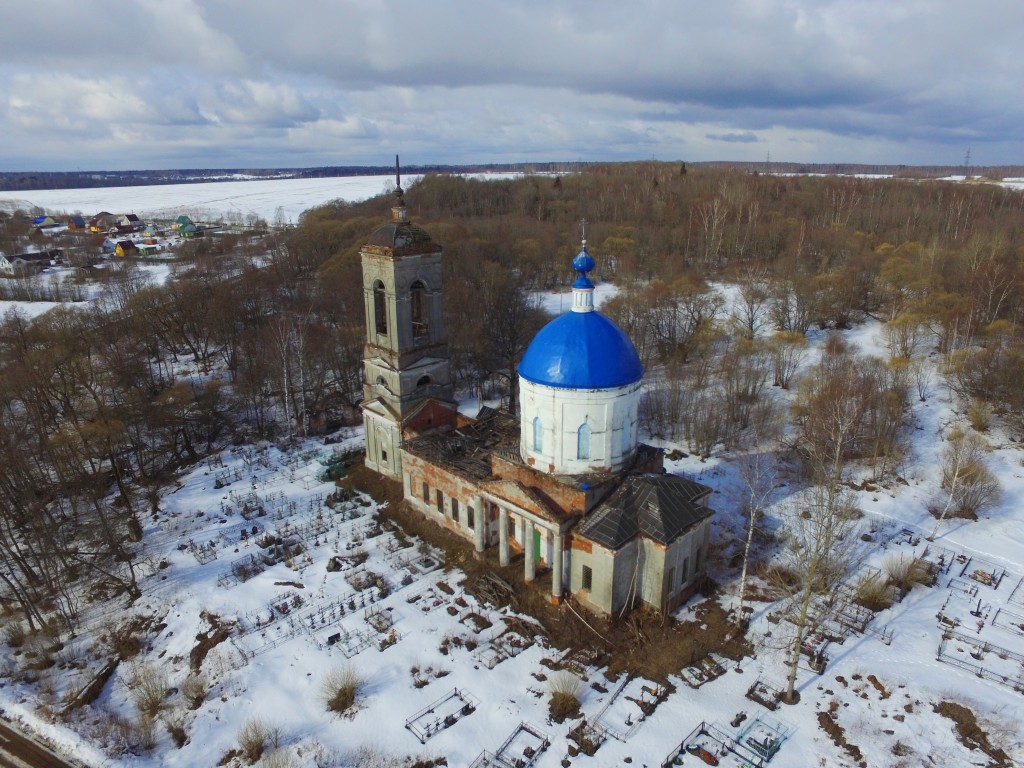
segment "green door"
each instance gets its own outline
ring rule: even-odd
[[[542,559],[541,554],[541,535],[539,530],[534,529],[533,536],[534,534],[534,550],[535,562],[540,563]]]

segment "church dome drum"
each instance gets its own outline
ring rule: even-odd
[[[612,321],[594,310],[593,301],[594,286],[587,275],[595,266],[584,241],[583,248],[573,261],[573,268],[580,274],[573,285],[573,310],[553,319],[538,333],[528,347],[518,368],[520,383],[521,451],[524,461],[543,471],[562,474],[578,474],[601,470],[618,471],[634,456],[636,447],[636,422],[643,367],[635,347],[627,334]]]

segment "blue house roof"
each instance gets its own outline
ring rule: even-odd
[[[609,319],[594,311],[586,312],[568,312],[554,319],[538,332],[527,349],[518,367],[518,374],[529,382],[559,388],[584,389],[614,388],[639,381],[643,375],[643,367],[633,343],[625,332]]]

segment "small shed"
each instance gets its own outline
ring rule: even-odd
[[[33,226],[39,229],[56,227],[60,225],[53,218],[48,215],[41,215],[33,218]]]
[[[67,223],[68,230],[83,230],[87,228],[87,225],[83,217],[79,215],[74,215],[69,217]]]

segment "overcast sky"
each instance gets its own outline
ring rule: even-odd
[[[777,161],[961,164],[969,148],[973,165],[1024,164],[1024,0],[1009,0],[479,0],[4,0],[0,5],[0,170],[75,170],[147,168],[387,165],[396,151],[408,164],[628,159]]]

